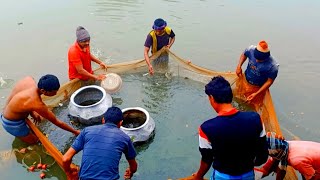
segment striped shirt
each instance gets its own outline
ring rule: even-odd
[[[260,115],[255,112],[241,112],[236,109],[232,109],[231,111],[221,114],[214,118],[206,121],[199,127],[199,148],[202,157],[202,161],[208,164],[212,163],[212,167],[219,172],[231,175],[240,175],[252,171],[254,166],[263,164],[268,159],[268,152],[264,127],[260,119]]]

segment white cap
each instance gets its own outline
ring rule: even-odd
[[[121,89],[122,85],[122,81],[121,77],[117,74],[113,73],[108,73],[110,74],[107,74],[105,79],[101,81],[101,87],[105,89],[106,92],[110,94],[118,92]]]

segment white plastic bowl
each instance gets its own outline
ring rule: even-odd
[[[122,85],[122,81],[121,77],[117,74],[113,73],[108,73],[110,74],[107,74],[105,79],[101,81],[101,87],[104,88],[107,93],[112,94],[117,92],[121,89]]]

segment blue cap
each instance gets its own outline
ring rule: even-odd
[[[155,20],[153,26],[151,27],[155,30],[160,30],[164,29],[167,25],[166,21],[162,20],[164,19],[159,18]]]

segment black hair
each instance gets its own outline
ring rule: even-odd
[[[106,122],[110,122],[116,124],[118,124],[122,119],[123,121],[123,115],[121,109],[117,107],[112,107],[108,108],[108,109],[104,115],[104,118]]]
[[[226,79],[221,76],[215,76],[217,77],[213,77],[211,81],[205,86],[205,92],[208,96],[212,96],[216,102],[220,104],[225,103],[231,103],[233,98],[233,95],[232,90],[230,84]]]
[[[39,79],[38,84],[38,88],[41,89],[45,90],[46,91],[56,91],[60,88],[60,84],[58,78],[56,76],[49,74],[43,76]]]

